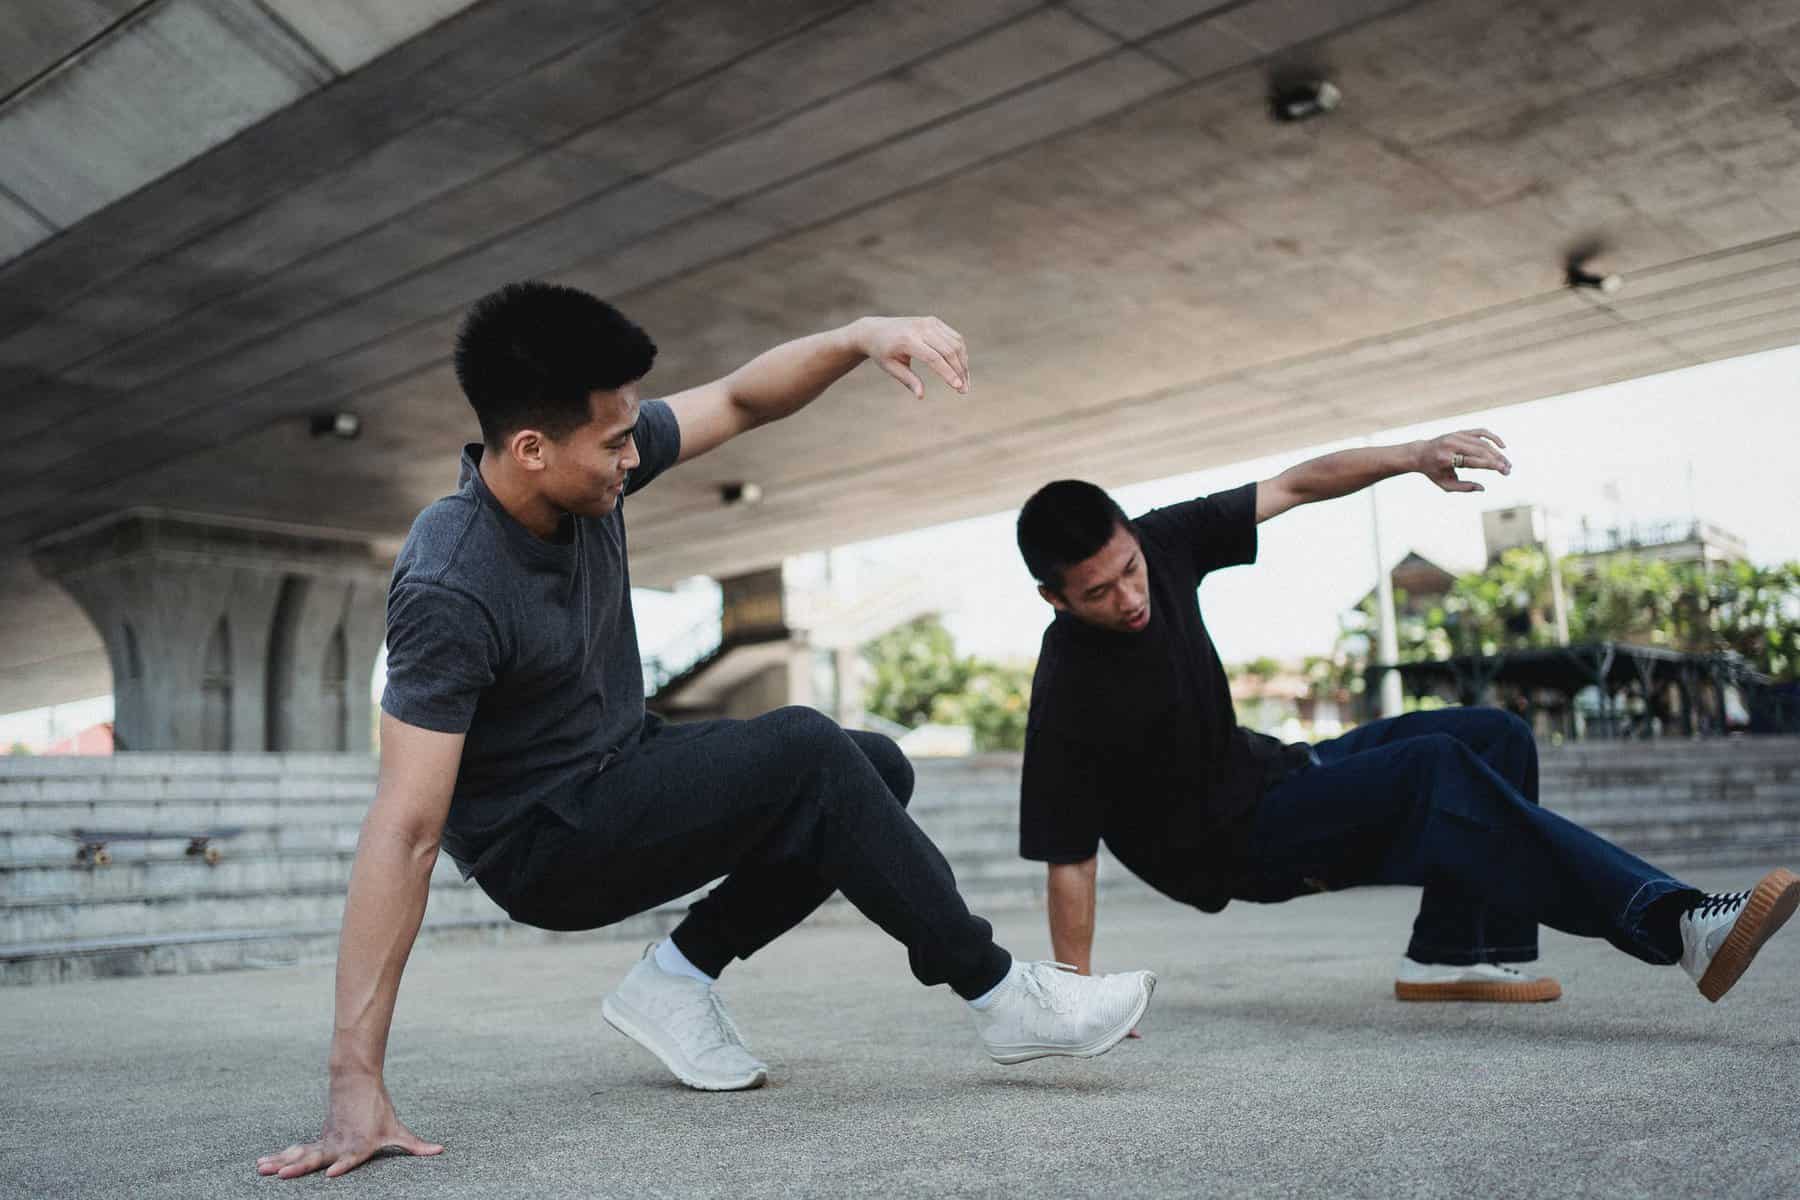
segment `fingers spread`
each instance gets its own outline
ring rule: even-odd
[[[335,1178],[353,1169],[365,1161],[370,1155],[366,1152],[346,1152],[337,1158],[327,1169],[325,1173],[327,1178]]]
[[[966,387],[969,381],[969,361],[966,341],[957,331],[937,318],[931,318],[947,344],[953,349],[954,353],[947,356],[957,368]]]
[[[282,1167],[276,1174],[285,1179],[297,1178],[315,1171],[326,1162],[327,1155],[317,1150],[306,1153],[296,1161]]]
[[[1467,434],[1451,434],[1445,440],[1454,453],[1460,453],[1464,460],[1463,465],[1499,471],[1504,474],[1510,473],[1512,465],[1509,459],[1489,443]]]
[[[903,364],[889,359],[883,359],[879,361],[882,369],[904,385],[917,397],[922,399],[924,395],[923,385],[916,375]]]
[[[918,341],[916,357],[921,359],[941,378],[952,387],[959,391],[963,390],[963,381],[956,368],[952,365],[947,356],[955,352],[948,345],[940,346],[928,339],[921,337]]]

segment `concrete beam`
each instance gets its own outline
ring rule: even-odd
[[[8,164],[8,187],[27,204],[59,226],[69,226],[288,105],[331,77],[308,50],[254,7],[197,0],[164,0],[0,109],[0,155]]]

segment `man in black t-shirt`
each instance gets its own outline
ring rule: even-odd
[[[1398,446],[1344,451],[1302,463],[1269,480],[1145,513],[1133,522],[1098,486],[1068,479],[1045,486],[1026,503],[1017,522],[1020,551],[1056,615],[1043,638],[1031,696],[1021,787],[1021,854],[1048,864],[1048,916],[1055,957],[1086,972],[1092,959],[1097,849],[1103,840],[1119,860],[1160,892],[1211,913],[1235,899],[1271,902],[1363,884],[1423,885],[1421,908],[1395,986],[1403,1000],[1545,1001],[1560,997],[1558,982],[1511,966],[1536,960],[1538,924],[1604,939],[1648,963],[1681,963],[1709,1000],[1723,995],[1800,902],[1800,878],[1778,870],[1744,893],[1706,896],[1537,804],[1537,751],[1528,725],[1498,708],[1453,709],[1377,721],[1319,745],[1286,745],[1237,725],[1225,674],[1197,603],[1197,585],[1213,570],[1255,561],[1258,525],[1296,505],[1346,495],[1388,477],[1418,471],[1451,493],[1484,490],[1457,473],[1465,468],[1510,472],[1502,442],[1484,429]]]

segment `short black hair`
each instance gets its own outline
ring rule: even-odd
[[[524,428],[539,429],[553,439],[563,438],[590,420],[590,393],[620,388],[648,374],[657,350],[647,333],[608,303],[579,289],[536,281],[508,284],[476,301],[462,323],[456,339],[454,361],[458,382],[477,416],[487,445],[497,450],[508,436]]]
[[[1021,509],[1017,524],[1017,543],[1028,569],[1039,583],[1060,595],[1064,570],[1096,554],[1113,536],[1116,529],[1134,530],[1131,522],[1109,494],[1095,484],[1077,480],[1058,480],[1044,486],[1031,496]]]

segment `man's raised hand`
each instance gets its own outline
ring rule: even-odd
[[[1480,483],[1463,479],[1456,473],[1462,469],[1486,469],[1509,475],[1513,465],[1502,452],[1505,444],[1498,436],[1485,429],[1473,429],[1448,434],[1419,443],[1417,470],[1447,492],[1480,492],[1486,490]]]
[[[335,1177],[352,1170],[380,1152],[389,1149],[408,1155],[429,1156],[440,1154],[445,1147],[420,1139],[400,1122],[382,1083],[377,1079],[348,1084],[333,1082],[325,1124],[319,1138],[258,1159],[258,1174],[295,1178],[323,1169],[327,1177]]]
[[[925,395],[924,385],[913,368],[922,363],[958,393],[966,393],[969,382],[967,344],[959,333],[934,316],[904,318],[870,317],[856,323],[857,348],[920,399]]]

